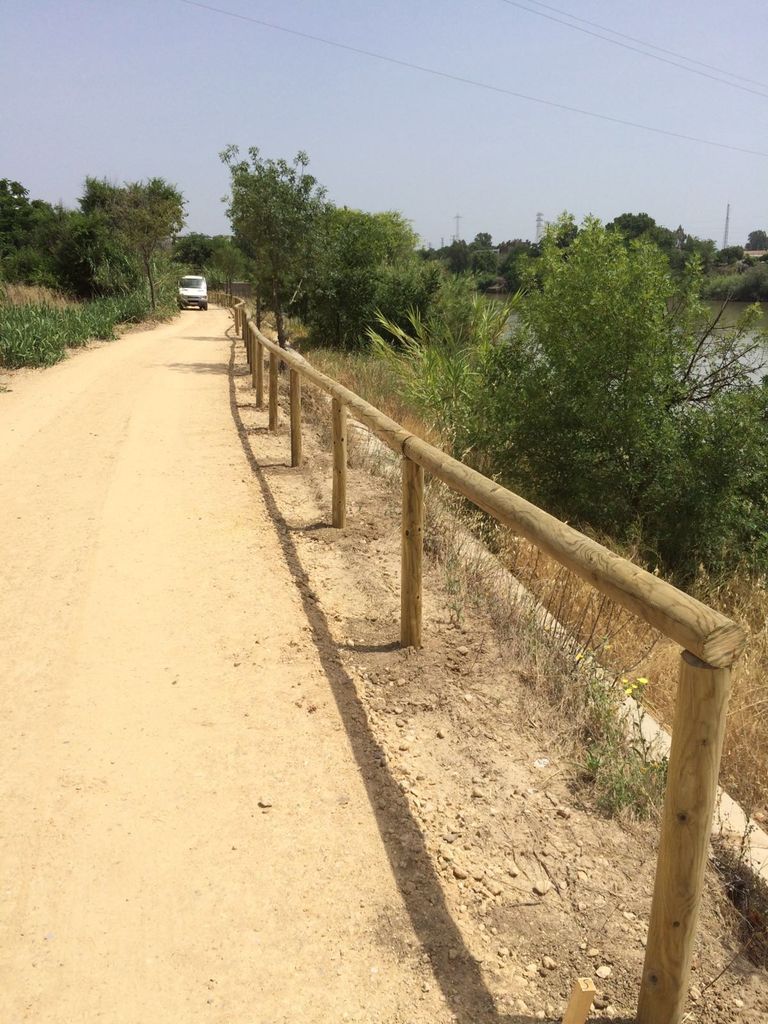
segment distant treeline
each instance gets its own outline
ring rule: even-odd
[[[607,230],[619,233],[628,245],[641,240],[653,243],[666,257],[672,272],[680,274],[694,256],[705,276],[704,293],[707,297],[730,298],[741,301],[768,301],[768,268],[765,255],[751,256],[750,252],[759,253],[768,249],[768,233],[760,229],[750,233],[746,246],[731,246],[719,250],[714,241],[700,238],[688,232],[681,226],[674,230],[662,227],[647,213],[623,213],[605,226]],[[472,273],[479,291],[515,293],[530,276],[531,263],[541,257],[540,245],[529,240],[515,239],[494,244],[490,232],[481,232],[470,242],[455,240],[441,248],[421,250],[423,258],[439,262],[454,274]],[[561,229],[560,245],[567,247],[580,229],[573,223],[568,229]]]
[[[156,280],[167,286],[169,296],[174,300],[176,278],[189,271],[206,272],[214,285],[226,286],[247,273],[247,260],[228,236],[178,235],[184,223],[185,200],[179,189],[159,178],[120,185],[88,176],[75,209],[30,198],[29,191],[19,182],[0,178],[0,282],[45,287],[79,300],[123,296],[147,288],[149,300],[169,297],[153,296]]]

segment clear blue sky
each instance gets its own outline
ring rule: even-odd
[[[0,176],[20,180],[35,197],[74,205],[86,174],[124,181],[159,175],[178,184],[188,199],[188,229],[214,233],[228,231],[223,202],[228,176],[217,155],[226,144],[257,145],[266,156],[292,157],[299,148],[309,152],[312,169],[335,202],[368,210],[401,209],[425,241],[437,245],[454,231],[453,215],[460,212],[462,237],[489,230],[496,239],[534,236],[537,210],[550,219],[563,210],[609,219],[623,211],[647,211],[662,223],[721,241],[726,202],[732,203],[731,241],[743,242],[750,229],[768,226],[768,158],[715,148],[594,119],[428,75],[170,0],[4,0],[0,8]],[[213,6],[556,102],[768,154],[768,85],[757,97],[590,37],[499,0],[210,0]],[[712,0],[649,3],[642,0],[547,0],[559,9],[753,79],[768,81],[765,57],[768,21],[764,0],[742,0],[737,9]]]

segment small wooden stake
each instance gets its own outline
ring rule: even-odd
[[[667,784],[655,882],[636,1024],[680,1024],[687,996],[691,962],[713,819],[730,684],[730,668],[713,668],[685,650],[682,656],[667,778]]]
[[[260,409],[263,408],[264,378],[264,348],[258,339],[254,336],[254,365],[252,371],[252,381],[256,394],[256,407]]]
[[[278,357],[274,352],[270,352],[269,367],[269,431],[276,431],[278,426]]]
[[[332,501],[332,526],[341,529],[346,526],[346,490],[347,468],[347,414],[346,407],[338,399],[332,398],[332,442],[333,464]]]
[[[562,1024],[585,1024],[592,1007],[594,997],[597,991],[591,978],[578,978],[573,987],[566,1011],[562,1020]]]
[[[401,647],[421,647],[422,603],[423,521],[424,517],[424,468],[404,456],[402,462],[401,585]]]
[[[301,412],[301,376],[297,370],[290,369],[290,422],[291,428],[291,467],[299,467],[302,463],[302,435]]]

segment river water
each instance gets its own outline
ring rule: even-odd
[[[725,309],[721,323],[728,325],[734,324],[738,318],[750,304],[743,302],[730,302]],[[768,304],[763,304],[761,317],[757,327],[758,331],[768,332]],[[768,373],[768,339],[763,346],[762,362],[767,364],[763,369],[756,370],[755,375],[758,379]],[[705,304],[716,314],[719,310],[721,303],[714,301],[710,301]]]
[[[734,324],[738,318],[751,304],[744,302],[729,302],[720,322],[725,326]],[[758,380],[768,373],[768,336],[764,341],[762,358],[757,360],[766,364],[762,369],[756,369],[755,376]],[[755,332],[768,332],[768,303],[763,303],[762,308],[762,313]],[[712,312],[714,317],[719,312],[721,303],[714,301],[708,301],[704,303]],[[515,320],[514,313],[509,322],[511,331]],[[507,296],[501,296],[501,300]]]

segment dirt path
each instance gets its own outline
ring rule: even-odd
[[[325,671],[258,484],[250,471],[231,416],[225,313],[185,313],[172,324],[84,354],[44,373],[23,376],[0,400],[0,479],[2,595],[0,618],[2,746],[0,753],[0,1021],[41,1024],[151,1024],[449,1020],[440,992],[393,948],[392,932],[416,946],[347,734],[328,701]]]
[[[544,706],[522,649],[503,644],[456,565],[430,563],[425,579],[425,648],[415,653],[398,648],[399,502],[396,485],[368,472],[353,441],[347,530],[329,528],[328,409],[306,389],[305,467],[289,469],[285,410],[278,434],[267,433],[265,411],[256,409],[241,346],[226,337],[229,315],[212,309],[86,352],[48,371],[12,375],[0,411],[0,1024],[525,1024],[560,1020],[574,977],[600,978],[594,1018],[629,1024],[638,993],[655,861],[655,825],[624,827],[600,817],[572,784],[575,766],[564,758],[555,714]],[[768,979],[745,958],[730,926],[731,914],[712,871],[695,958],[687,1024],[768,1024]]]

